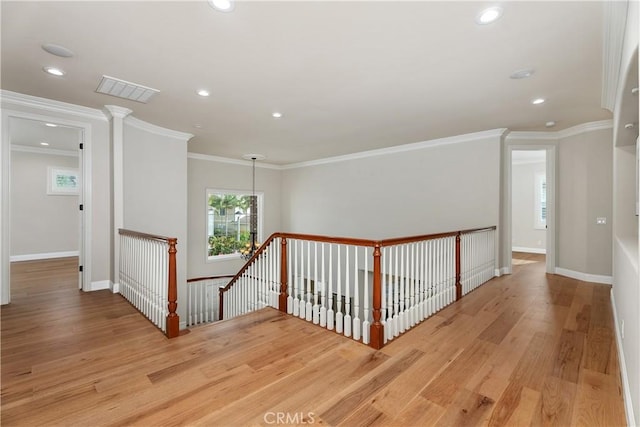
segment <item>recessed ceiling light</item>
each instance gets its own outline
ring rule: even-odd
[[[476,18],[476,23],[480,25],[485,25],[494,22],[501,17],[502,13],[502,8],[495,6],[497,7],[492,7],[485,9],[478,14]]]
[[[202,125],[200,124],[194,124],[194,126],[193,124],[194,128],[201,129],[202,127]]]
[[[275,118],[281,118],[283,116],[282,113],[278,112],[274,112],[273,114],[272,112],[272,117]]]
[[[43,70],[49,74],[56,76],[61,76],[65,75],[65,72],[58,68],[54,67],[44,67]]]
[[[45,123],[45,126],[50,127],[55,127],[59,126],[57,124],[49,123]]]
[[[49,146],[49,143],[45,142],[40,142],[40,145],[45,146]]]
[[[201,89],[197,91],[197,94],[202,97],[206,97],[210,96],[210,92],[204,89]]]
[[[266,156],[261,154],[246,154],[242,155],[242,158],[248,160],[262,160],[266,159]]]
[[[234,8],[234,1],[232,0],[208,0],[210,6],[219,11],[224,12],[229,12],[233,10]]]
[[[51,54],[60,57],[68,58],[74,56],[74,52],[63,46],[58,45],[54,44],[43,44],[42,49]]]
[[[553,127],[557,124],[556,123],[555,121],[549,121],[545,123],[545,126],[548,128]]]
[[[532,69],[522,69],[524,70],[520,70],[513,72],[510,76],[511,79],[522,79],[527,78],[534,74],[535,71]]]
[[[543,98],[536,98],[531,101],[532,104],[537,105],[541,104],[545,102],[545,99]]]

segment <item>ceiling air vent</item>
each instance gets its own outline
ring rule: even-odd
[[[118,97],[143,103],[147,103],[155,94],[160,92],[159,90],[150,88],[134,83],[129,82],[104,75],[96,90],[96,92]]]

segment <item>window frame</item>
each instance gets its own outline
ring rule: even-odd
[[[534,174],[534,229],[539,230],[547,230],[547,220],[548,212],[546,212],[547,208],[547,200],[546,200],[548,192],[546,188],[547,179],[546,178],[546,173],[539,172]],[[542,185],[544,182],[545,188],[544,192],[545,198],[544,202],[545,216],[544,221],[542,218],[543,201],[542,200]]]
[[[263,210],[264,204],[264,192],[260,191],[256,191],[253,194],[251,190],[237,190],[214,188],[205,188],[204,225],[205,243],[204,248],[205,260],[207,263],[240,259],[241,257],[240,253],[227,254],[221,255],[215,255],[209,256],[209,237],[208,233],[209,221],[209,207],[208,202],[210,194],[224,194],[240,196],[251,196],[255,194],[257,198],[257,234],[256,238],[258,242],[263,242],[263,222],[264,214]]]

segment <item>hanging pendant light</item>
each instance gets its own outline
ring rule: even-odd
[[[250,239],[246,246],[240,250],[241,257],[246,260],[251,259],[260,245],[257,238],[257,199],[255,193],[255,166],[256,160],[261,160],[265,158],[265,156],[257,154],[248,154],[243,156],[243,158],[252,160],[252,191],[250,207]]]

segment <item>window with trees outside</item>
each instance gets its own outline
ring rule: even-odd
[[[207,258],[211,260],[218,259],[233,258],[239,256],[240,250],[251,241],[251,226],[252,216],[256,224],[256,240],[261,241],[262,218],[262,193],[256,193],[255,212],[252,212],[252,196],[250,191],[213,190],[209,189],[206,194],[207,242]]]

